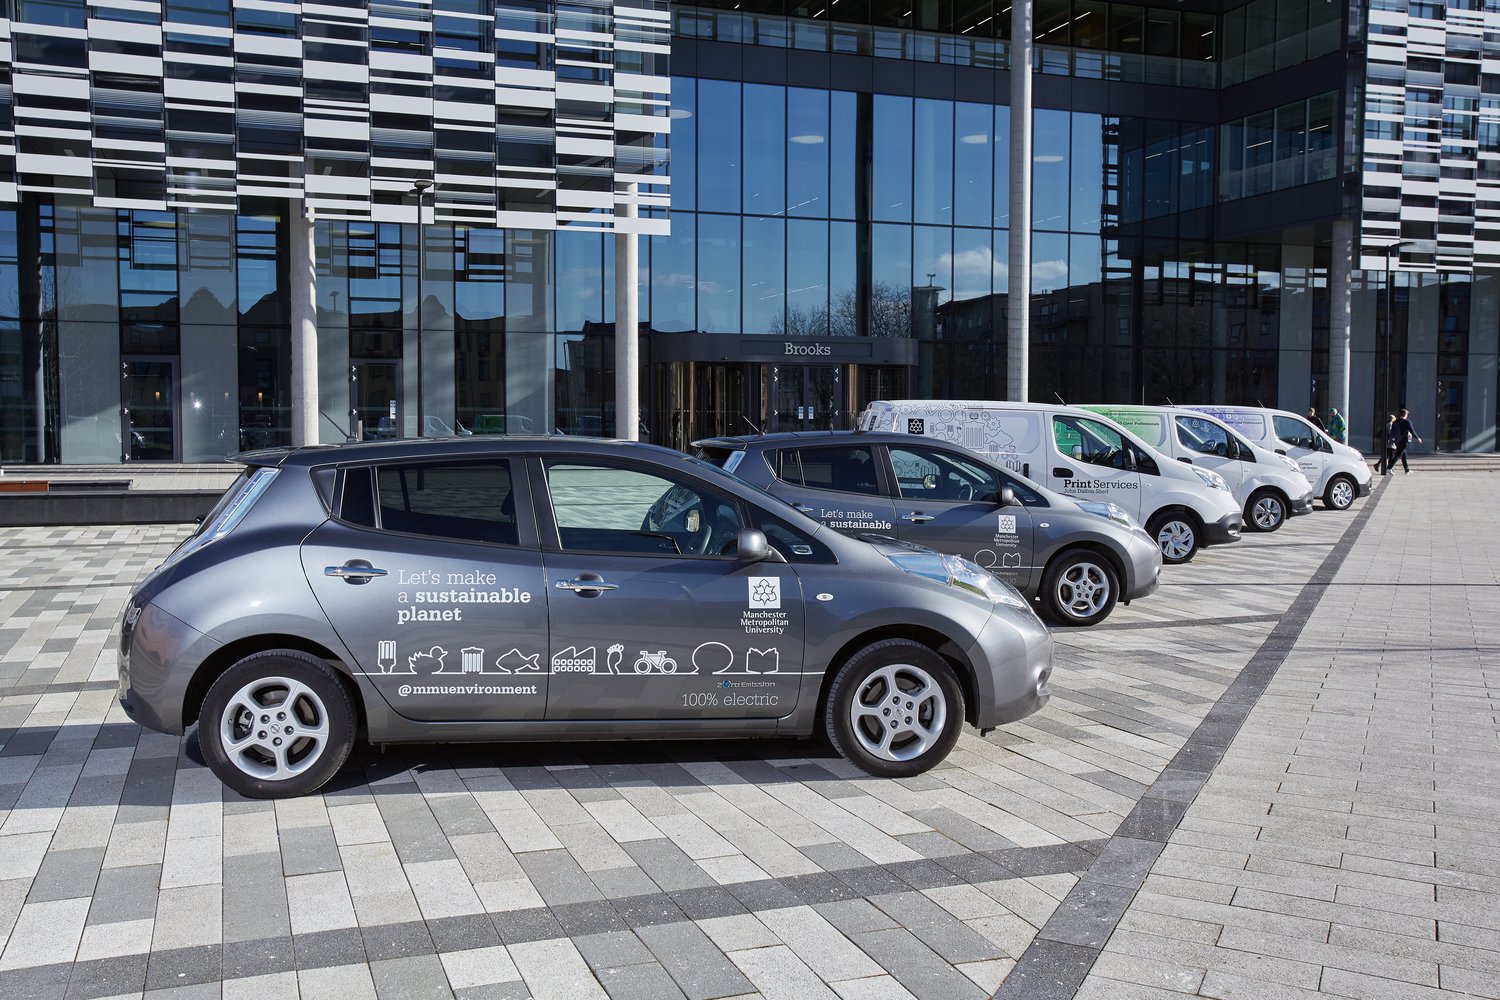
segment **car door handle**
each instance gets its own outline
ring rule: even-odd
[[[1180,456],[1178,460],[1183,463],[1191,465],[1194,464],[1192,459],[1188,457],[1182,457]]]
[[[1052,470],[1053,477],[1065,479],[1074,477],[1072,470],[1065,468],[1057,467]]]
[[[917,524],[927,523],[933,520],[934,516],[919,512],[914,511],[901,516],[901,520]]]
[[[571,580],[560,580],[555,583],[555,588],[576,593],[588,593],[618,590],[618,585],[606,583],[597,579],[575,579]]]
[[[373,567],[369,563],[352,561],[341,566],[327,566],[324,570],[325,576],[343,579],[347,582],[355,584],[367,583],[370,579],[389,575],[386,570]]]

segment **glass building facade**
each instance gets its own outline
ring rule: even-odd
[[[1494,450],[1500,279],[1483,266],[1484,237],[1461,269],[1418,241],[1439,240],[1453,206],[1432,204],[1432,232],[1404,221],[1428,210],[1420,152],[1403,151],[1397,250],[1372,191],[1370,158],[1415,128],[1384,92],[1390,68],[1365,69],[1360,42],[1389,27],[1393,0],[1370,7],[1308,0],[1185,1],[1170,8],[1079,0],[1035,4],[1031,287],[1010,288],[1009,4],[993,3],[841,3],[774,2],[672,5],[669,101],[617,98],[615,117],[655,109],[671,132],[615,132],[615,177],[629,163],[658,185],[639,208],[643,437],[676,447],[715,433],[846,427],[872,398],[1003,398],[1006,382],[1006,318],[1013,294],[1030,296],[1031,396],[1075,402],[1223,402],[1327,410],[1336,352],[1347,334],[1351,443],[1368,449],[1387,409],[1408,405],[1423,437],[1445,450]],[[517,77],[495,78],[495,112],[474,148],[434,90],[428,112],[342,144],[325,141],[301,160],[258,154],[304,184],[300,197],[256,185],[159,204],[102,187],[97,143],[91,182],[43,189],[21,164],[0,183],[0,462],[213,461],[240,449],[290,442],[293,221],[315,189],[326,207],[313,223],[321,438],[520,432],[613,434],[615,234],[585,206],[609,201],[609,169],[589,159],[583,114],[538,133]],[[515,4],[438,1],[445,28],[375,36],[395,7],[372,2],[360,42],[432,52],[443,46],[514,60]],[[441,195],[421,232],[393,180],[351,209],[345,188],[307,181],[312,164],[347,154],[364,166],[335,166],[315,176],[391,176],[390,156],[432,160]],[[520,225],[527,180],[565,165],[571,179],[543,200],[549,224]],[[491,172],[510,149],[508,196],[474,195],[474,156]],[[177,135],[171,110],[144,103],[107,113]],[[45,139],[17,97],[0,127],[15,130],[19,151]],[[87,8],[60,0],[5,9],[16,24]],[[1444,121],[1461,144],[1468,84],[1455,76]],[[1343,219],[1359,230],[1358,256],[1340,272],[1336,226]],[[1471,132],[1480,162],[1500,134],[1478,117]],[[96,120],[114,105],[96,80],[87,102]],[[1349,327],[1337,328],[1339,281],[1349,286]],[[668,72],[666,55],[628,68]],[[494,31],[458,29],[493,17]],[[471,180],[445,187],[449,167]]]

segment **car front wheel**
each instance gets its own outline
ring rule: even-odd
[[[1324,503],[1328,508],[1338,511],[1348,510],[1357,496],[1357,486],[1353,479],[1346,475],[1341,474],[1334,477],[1330,482],[1325,492]]]
[[[1111,613],[1119,594],[1116,574],[1105,559],[1087,551],[1070,551],[1062,554],[1048,566],[1043,578],[1041,593],[1042,609],[1049,620],[1060,625],[1088,626],[1103,621]]]
[[[930,648],[909,639],[887,639],[868,645],[850,657],[838,671],[829,692],[825,722],[828,734],[838,752],[866,773],[882,777],[909,777],[926,771],[945,758],[957,740],[965,715],[962,689],[951,665]]]
[[[1285,521],[1287,508],[1284,498],[1274,490],[1264,489],[1252,494],[1246,509],[1246,522],[1259,532],[1273,532],[1281,528]]]
[[[1180,511],[1165,511],[1154,516],[1147,526],[1147,532],[1157,543],[1162,553],[1163,562],[1169,564],[1181,564],[1190,561],[1196,553],[1200,544],[1200,532],[1194,520]]]
[[[308,654],[290,649],[257,653],[235,663],[209,688],[200,712],[198,740],[205,761],[227,787],[249,798],[288,798],[310,793],[323,785],[341,768],[352,747],[356,728],[355,711],[348,691],[329,665]]]

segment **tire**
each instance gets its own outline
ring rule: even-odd
[[[1154,515],[1147,524],[1147,531],[1157,543],[1165,564],[1178,565],[1190,562],[1200,548],[1202,532],[1196,519],[1179,508],[1161,511]]]
[[[1119,587],[1118,576],[1107,559],[1093,552],[1075,549],[1062,553],[1049,564],[1043,575],[1040,594],[1043,612],[1050,621],[1058,625],[1089,626],[1099,623],[1109,616],[1118,599]]]
[[[959,736],[966,715],[962,688],[951,665],[931,649],[912,640],[887,639],[873,643],[852,655],[838,670],[830,688],[825,711],[825,728],[834,747],[843,757],[868,774],[880,777],[910,777],[929,770],[947,756]]]
[[[1253,530],[1268,533],[1279,530],[1285,523],[1288,509],[1285,497],[1277,491],[1269,488],[1258,489],[1250,498],[1245,507],[1245,525]]]
[[[288,798],[307,794],[321,787],[341,768],[351,751],[356,731],[356,715],[350,693],[332,668],[314,656],[295,650],[274,650],[254,654],[237,662],[216,680],[207,692],[200,713],[198,739],[204,760],[226,787],[246,797],[261,799]],[[290,738],[280,728],[296,723]],[[293,700],[293,710],[283,712],[288,699]]]
[[[1351,507],[1358,493],[1357,483],[1347,474],[1340,474],[1333,477],[1326,488],[1323,501],[1328,510],[1345,511]]]

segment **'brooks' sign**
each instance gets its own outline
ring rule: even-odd
[[[798,344],[790,342],[784,342],[784,356],[813,356],[824,357],[831,356],[832,350],[828,345],[805,344]]]

